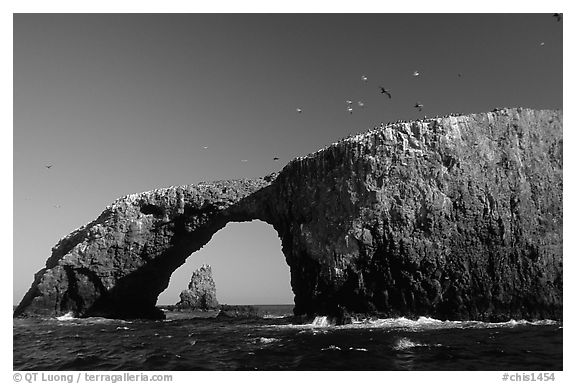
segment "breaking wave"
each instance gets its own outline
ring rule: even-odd
[[[61,316],[55,318],[59,321],[65,321],[74,320],[76,319],[73,313],[74,312],[69,312]]]
[[[313,321],[311,325],[314,327],[325,327],[330,326],[330,322],[328,320],[326,316],[317,316]]]
[[[460,321],[440,320],[428,317],[419,317],[416,321],[402,317],[398,318],[357,320],[350,324],[342,326],[346,328],[383,328],[417,330],[442,329],[459,328],[457,329],[477,328],[481,329],[492,328],[510,328],[518,326],[543,325],[554,325],[559,323],[557,321],[549,320],[530,321],[526,320],[510,320],[506,322],[495,322],[469,321]]]
[[[440,320],[428,317],[420,317],[416,320],[409,319],[404,317],[394,318],[353,320],[352,324],[340,325],[332,325],[325,316],[317,316],[311,323],[305,324],[296,324],[266,325],[269,327],[313,329],[319,328],[328,329],[368,329],[372,328],[385,329],[398,329],[412,331],[421,331],[435,329],[478,329],[501,328],[511,328],[521,326],[559,325],[560,322],[552,320],[539,320],[535,321],[521,320],[511,320],[504,322],[461,321]]]
[[[417,347],[428,346],[425,344],[421,344],[413,341],[408,338],[404,337],[403,337],[396,340],[392,348],[396,350],[405,350]]]
[[[410,339],[406,337],[401,337],[396,340],[392,346],[393,349],[399,351],[407,350],[412,348],[419,347],[440,347],[443,345],[441,344],[429,344],[417,342]]]
[[[117,323],[120,324],[131,323],[131,321],[119,319],[114,319],[99,317],[95,317],[81,318],[75,317],[71,311],[59,317],[45,320],[49,321],[53,321],[55,320],[59,323],[63,322],[62,325],[69,324],[76,326],[79,325],[106,324],[113,324]]]

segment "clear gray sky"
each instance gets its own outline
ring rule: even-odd
[[[107,204],[124,195],[169,186],[209,180],[258,177],[279,169],[295,156],[306,155],[350,133],[366,130],[382,122],[446,114],[483,112],[498,107],[562,108],[562,23],[547,14],[141,14],[18,14],[14,15],[14,121],[13,125],[14,239],[14,304],[18,303],[33,281],[33,274],[42,268],[57,240],[97,217]],[[280,242],[271,226],[261,222],[229,224],[174,274],[168,291],[160,297],[160,303],[175,303],[194,269],[203,263],[212,264],[221,303],[292,303],[288,271],[280,247]],[[391,90],[392,100],[379,92],[379,85]],[[354,102],[352,115],[346,111],[346,99]],[[421,113],[413,107],[416,101],[424,105]]]

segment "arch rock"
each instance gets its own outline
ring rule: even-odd
[[[279,235],[290,272],[296,315],[341,315],[346,312],[397,316],[429,316],[445,320],[562,319],[562,111],[537,110],[514,108],[485,113],[389,124],[343,139],[312,154],[292,160],[279,173],[252,180],[230,180],[166,188],[122,197],[107,207],[97,219],[60,240],[13,315],[18,316],[55,316],[73,311],[78,316],[101,316],[117,318],[157,318],[163,315],[155,306],[158,295],[167,287],[171,273],[227,223],[259,219],[272,225]]]

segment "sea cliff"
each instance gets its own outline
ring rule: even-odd
[[[45,267],[36,274],[32,285],[13,315],[57,315],[72,311],[78,316],[134,317],[162,317],[155,307],[157,297],[168,285],[170,274],[230,221],[264,220],[277,230],[290,271],[296,315],[325,315],[341,317],[348,313],[377,314],[381,316],[428,316],[441,319],[488,320],[562,318],[562,201],[563,167],[562,111],[513,108],[463,116],[454,116],[383,125],[328,146],[312,154],[292,160],[280,173],[253,180],[220,181],[161,189],[123,197],[111,204],[96,220],[65,237],[53,249]]]

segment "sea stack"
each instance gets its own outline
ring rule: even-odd
[[[515,319],[562,319],[563,281],[563,154],[563,111],[510,108],[492,112],[440,118],[386,125],[342,140],[307,156],[295,158],[278,173],[255,179],[229,180],[166,188],[127,196],[114,201],[96,220],[66,236],[54,247],[45,267],[35,275],[34,282],[13,315],[59,316],[72,311],[79,316],[146,317],[159,316],[155,305],[159,294],[168,286],[170,275],[229,222],[241,222],[259,219],[272,225],[278,233],[290,272],[296,315],[340,316],[344,313],[373,313],[379,316],[430,316],[438,319],[500,321]]]
[[[202,310],[211,310],[218,309],[219,305],[216,296],[216,287],[212,275],[212,270],[210,265],[205,264],[193,272],[188,288],[180,293],[180,300],[176,305],[177,309]]]

